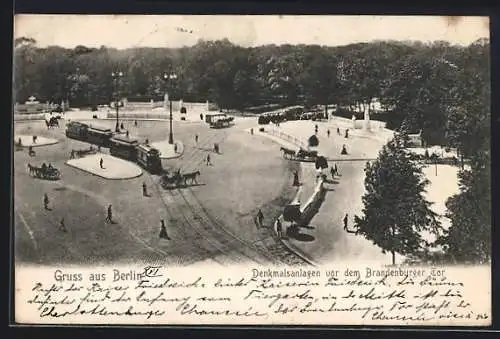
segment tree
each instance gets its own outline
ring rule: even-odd
[[[459,173],[459,184],[460,192],[447,200],[446,205],[448,210],[446,215],[451,221],[451,226],[437,241],[444,249],[445,256],[453,262],[477,264],[481,264],[491,260],[491,179],[489,153],[486,145],[482,151],[478,151],[472,159],[470,170],[464,170]]]
[[[428,182],[424,177],[420,166],[414,161],[412,157],[403,147],[401,138],[397,136],[383,147],[376,161],[372,164],[367,164],[365,171],[366,175],[365,186],[366,192],[362,199],[364,204],[363,217],[355,216],[355,226],[357,233],[363,235],[381,248],[384,253],[388,251],[392,253],[392,264],[395,265],[395,252],[404,255],[415,254],[425,249],[429,245],[421,235],[421,231],[429,231],[439,235],[440,226],[436,215],[430,208],[431,204],[422,195]]]

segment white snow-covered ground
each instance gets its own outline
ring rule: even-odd
[[[423,172],[430,182],[426,189],[425,198],[432,203],[431,209],[440,216],[441,225],[444,229],[448,229],[450,225],[450,220],[444,216],[446,209],[445,203],[448,198],[455,194],[459,193],[458,173],[459,169],[458,167],[449,165],[437,165],[437,171],[435,165],[430,165],[423,168]],[[423,235],[427,241],[434,241],[435,237],[426,231]]]

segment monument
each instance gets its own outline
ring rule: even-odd
[[[363,129],[366,131],[370,131],[370,119],[369,110],[369,106],[368,104],[365,108],[364,113],[364,120]]]

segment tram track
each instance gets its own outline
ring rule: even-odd
[[[309,265],[302,258],[289,249],[276,239],[271,229],[266,229],[264,235],[258,240],[253,242],[242,239],[230,231],[208,212],[195,195],[191,188],[178,188],[163,192],[163,194],[172,196],[169,199],[171,203],[179,202],[178,196],[183,200],[185,206],[181,207],[186,211],[189,211],[187,215],[192,214],[195,222],[199,223],[205,233],[209,233],[210,238],[217,239],[218,244],[217,248],[226,253],[231,253],[234,255],[236,251],[239,256],[250,260],[245,260],[262,264],[283,264],[296,266],[301,265]],[[200,152],[200,148],[196,147],[185,160],[188,160],[185,168],[191,168],[194,162],[196,166],[203,162],[203,156],[200,161],[196,161],[197,156]],[[215,139],[221,139],[216,134],[208,139],[209,144]],[[224,132],[222,139],[227,138],[228,133]],[[266,240],[272,239],[272,243],[268,244]],[[186,213],[181,212],[185,218]],[[193,227],[193,222],[188,223]],[[208,142],[206,138],[204,144]],[[161,199],[166,199],[163,195]]]

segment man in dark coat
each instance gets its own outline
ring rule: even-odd
[[[43,200],[44,208],[45,210],[49,210],[49,206],[48,208],[49,203],[49,199],[47,194],[45,192]]]
[[[257,219],[258,227],[262,227],[263,225],[263,221],[264,217],[262,212],[261,209],[259,209],[257,215]]]
[[[343,220],[344,224],[344,230],[347,231],[348,231],[348,214],[346,214]]]
[[[100,158],[99,164],[101,169],[104,169],[103,164],[103,158]]]
[[[112,216],[112,206],[111,203],[108,207],[107,212],[107,216],[105,220],[108,223],[113,223]]]
[[[296,170],[294,173],[293,186],[298,186],[300,185],[298,173]]]
[[[162,218],[161,223],[161,227],[159,237],[160,239],[164,239],[171,240],[171,239],[168,235],[165,224],[164,220]]]
[[[276,223],[276,227],[278,238],[282,239],[282,225],[280,219],[278,219]]]

